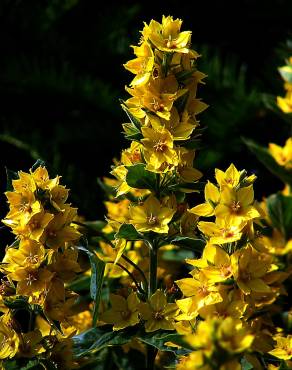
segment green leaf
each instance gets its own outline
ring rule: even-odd
[[[88,256],[90,261],[91,267],[91,272],[90,291],[90,295],[94,302],[93,317],[93,326],[96,326],[97,321],[98,317],[98,312],[102,289],[104,272],[105,268],[105,263],[97,257],[97,255],[84,246],[78,246],[78,249],[83,250]]]
[[[6,191],[13,191],[12,181],[18,179],[19,177],[17,172],[11,170],[6,167],[5,166],[6,174]]]
[[[248,361],[245,357],[243,357],[240,362],[241,362],[241,366],[242,370],[251,370],[253,369],[253,365],[249,362]]]
[[[190,347],[183,341],[183,336],[175,332],[163,331],[159,330],[161,331],[157,331],[149,333],[140,333],[137,338],[137,339],[162,351],[167,351],[177,353],[188,352],[190,351]],[[171,342],[180,346],[184,348],[181,349],[177,348],[179,347],[171,346],[167,345],[167,342]]]
[[[90,289],[90,282],[91,278],[88,276],[83,275],[79,277],[70,282],[68,286],[69,289],[75,292],[78,292],[88,290]]]
[[[288,171],[283,167],[279,165],[271,155],[267,149],[259,145],[250,139],[242,138],[243,141],[254,154],[255,154],[259,161],[263,163],[268,170],[280,179],[285,183],[289,184],[291,187],[292,183],[292,173]]]
[[[163,260],[168,261],[172,261],[183,262],[186,260],[184,259],[189,259],[194,258],[194,255],[192,251],[188,250],[177,249],[174,249],[170,250],[164,251],[162,256]]]
[[[86,344],[84,344],[84,340],[82,334],[73,338],[73,341],[78,344],[79,341],[79,349],[82,345],[83,350],[79,350],[77,356],[78,358],[82,357],[87,354],[99,351],[108,346],[113,346],[115,345],[120,346],[129,342],[133,337],[137,335],[137,327],[130,327],[123,330],[117,331],[113,331],[111,328],[107,328],[108,331],[101,333],[99,328],[90,329],[90,335],[91,337],[89,341],[87,340]],[[91,338],[96,335],[97,339],[91,342]],[[87,333],[86,331],[83,335]]]
[[[205,246],[205,241],[201,239],[194,238],[181,236],[176,236],[176,237],[168,239],[168,243],[171,244],[176,245],[183,248],[191,250],[195,252],[203,253],[202,252]]]
[[[18,297],[8,298],[10,297],[4,298],[4,302],[5,306],[11,309],[25,309],[29,310],[30,308],[30,306],[26,297],[20,296],[16,296]]]
[[[279,193],[278,194],[274,194],[267,198],[267,207],[268,213],[274,227],[281,231],[287,241],[289,239],[292,237],[292,197],[288,196],[284,196],[283,194]]]
[[[127,175],[126,176],[126,181],[129,186],[134,188],[143,189],[155,190],[156,188],[156,174],[145,169],[146,164],[137,164],[135,165],[126,167],[128,171]]]
[[[278,70],[281,76],[286,82],[291,83],[292,83],[292,67],[290,64],[289,66],[285,66],[278,68]]]
[[[125,138],[131,140],[139,140],[143,138],[143,136],[141,132],[134,124],[130,123],[123,123],[122,126],[124,130]]]
[[[141,125],[141,123],[139,119],[134,116],[133,115],[129,110],[126,105],[122,102],[121,106],[122,108],[126,113],[132,124],[138,129],[140,129]]]
[[[199,192],[204,190],[206,183],[204,182],[194,182],[192,183],[183,183],[171,185],[169,186],[169,190],[174,191],[181,190],[179,191],[184,191],[184,190],[188,191],[192,190],[194,192]]]
[[[95,342],[106,332],[104,328],[105,327],[95,327],[97,328],[92,328],[78,335],[74,336],[72,338],[74,345],[73,347],[74,355],[79,356],[80,356],[90,348],[93,344]]]
[[[85,221],[84,224],[85,225],[89,227],[90,229],[95,230],[95,231],[100,233],[107,224],[105,221],[95,220],[97,221]]]
[[[195,67],[197,66],[193,67],[189,70],[187,70],[181,71],[175,74],[176,78],[179,82],[183,82],[191,77],[192,77],[193,73],[197,71],[197,67]]]
[[[135,227],[133,225],[129,224],[123,224],[120,228],[118,232],[115,234],[115,238],[120,239],[124,239],[134,241],[143,239],[143,235],[136,231]]]
[[[116,194],[116,192],[115,188],[109,185],[105,184],[102,180],[103,179],[98,178],[97,181],[97,182],[99,186],[104,192],[107,195],[113,195],[115,196]]]
[[[34,171],[39,167],[46,167],[46,163],[45,161],[41,159],[37,159],[37,161],[35,162],[31,168],[32,171]]]

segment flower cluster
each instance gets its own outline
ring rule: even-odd
[[[75,366],[70,355],[72,343],[69,337],[78,332],[78,308],[76,304],[77,295],[65,287],[81,270],[78,261],[78,251],[75,245],[82,234],[71,224],[77,214],[77,209],[66,203],[68,195],[68,189],[59,183],[60,177],[50,178],[46,168],[40,166],[28,173],[20,171],[12,182],[12,190],[6,192],[9,207],[9,211],[3,223],[8,226],[16,237],[15,243],[7,248],[1,266],[1,271],[3,275],[0,288],[1,294],[1,310],[3,314],[0,319],[1,331],[1,344],[0,359],[11,358],[15,356],[30,358],[39,355],[45,359],[50,358],[59,368],[70,369]],[[29,311],[29,324],[17,319],[17,309],[24,309]],[[67,360],[63,356],[63,351],[68,351]],[[84,320],[87,313],[82,313]]]
[[[187,192],[197,191],[196,185],[203,174],[192,166],[200,132],[197,115],[208,106],[196,97],[197,87],[205,76],[196,69],[196,60],[200,55],[191,48],[191,31],[181,31],[182,20],[163,16],[161,24],[153,20],[149,24],[145,24],[139,46],[133,46],[135,58],[125,64],[125,68],[136,75],[126,89],[132,97],[121,104],[130,119],[129,123],[123,124],[124,134],[131,142],[130,147],[122,151],[121,160],[116,162],[111,173],[116,179],[105,179],[105,186],[113,188],[115,192],[106,203],[108,224],[104,230],[109,236],[113,231],[117,233],[111,245],[101,241],[98,256],[106,261],[115,263],[106,268],[110,277],[121,277],[124,284],[128,272],[137,279],[139,299],[131,293],[128,299],[122,298],[124,303],[117,305],[117,295],[112,296],[112,308],[101,316],[103,321],[114,324],[114,330],[118,330],[125,325],[120,323],[120,315],[127,318],[128,325],[134,325],[141,320],[145,323],[145,331],[150,332],[160,329],[174,329],[174,317],[178,307],[173,303],[169,303],[166,294],[161,290],[157,290],[157,278],[171,289],[175,273],[171,275],[171,269],[163,267],[163,252],[174,247],[167,239],[177,235],[195,235],[195,231],[197,216],[188,212],[188,207],[185,198]],[[129,226],[134,228],[136,235],[134,239],[128,237]],[[157,258],[160,263],[153,280],[152,264],[157,265]],[[122,308],[121,314],[114,315],[117,306]]]
[[[181,31],[182,20],[163,16],[161,23],[153,20],[144,25],[139,45],[132,47],[135,57],[123,66],[135,76],[126,90],[131,96],[121,104],[130,122],[123,124],[124,134],[130,145],[113,164],[110,178],[104,178],[100,185],[108,193],[106,221],[81,221],[76,209],[67,203],[68,189],[60,184],[60,177],[50,178],[47,169],[38,162],[28,173],[21,171],[14,175],[10,191],[5,192],[10,209],[3,222],[15,235],[15,242],[7,248],[1,265],[0,306],[0,359],[5,369],[17,368],[81,369],[106,368],[105,358],[110,358],[110,368],[143,368],[139,358],[145,355],[147,369],[162,368],[217,370],[276,370],[292,368],[292,307],[287,298],[291,284],[292,226],[291,222],[292,206],[291,186],[292,140],[288,139],[283,148],[271,143],[268,150],[247,139],[247,144],[272,173],[285,182],[285,190],[266,198],[260,203],[255,200],[253,185],[257,177],[230,165],[225,171],[215,168],[215,181],[199,182],[203,175],[194,165],[195,155],[200,143],[201,130],[197,116],[208,106],[197,97],[197,90],[205,76],[195,67],[199,54],[191,48],[191,31]],[[280,72],[285,81],[286,97],[276,100],[284,113],[292,113],[292,59]],[[135,361],[133,367],[129,360],[133,352]],[[205,200],[198,201],[202,189]],[[83,258],[87,254],[91,268]]]
[[[190,210],[198,215],[208,217],[215,216],[215,222],[199,221],[198,228],[206,238],[206,245],[201,258],[185,261],[195,267],[190,273],[191,277],[175,281],[185,297],[176,301],[181,313],[175,319],[180,321],[176,326],[177,330],[182,333],[189,332],[187,339],[195,347],[201,350],[183,359],[178,368],[198,357],[196,369],[209,361],[218,367],[240,369],[239,354],[247,351],[249,361],[256,368],[260,368],[256,352],[275,354],[272,349],[273,336],[277,333],[269,321],[271,317],[271,312],[276,309],[274,304],[279,295],[285,292],[283,283],[289,274],[283,270],[283,264],[276,258],[275,245],[267,236],[260,235],[261,222],[265,215],[264,210],[254,200],[253,184],[255,176],[247,177],[245,171],[239,171],[232,165],[224,172],[216,168],[215,175],[217,185],[208,182],[205,188],[205,195],[206,203],[198,205]],[[194,328],[200,319],[205,321],[199,321],[198,327],[194,332]],[[206,331],[205,339],[200,331]],[[215,331],[215,338],[211,333]],[[263,314],[264,309],[267,313]]]
[[[284,87],[286,91],[286,93],[285,97],[282,97],[278,96],[277,99],[277,104],[281,111],[285,113],[292,113],[292,57],[290,57],[287,61],[285,66],[283,66],[279,68],[279,72],[284,81]]]

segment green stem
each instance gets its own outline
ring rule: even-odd
[[[148,298],[149,298],[154,294],[157,288],[157,249],[155,244],[153,243],[151,247],[150,249],[149,247],[149,256],[150,260],[149,273],[149,279]]]
[[[140,274],[143,280],[144,286],[147,292],[148,288],[148,282],[144,273],[142,269],[136,264],[132,261],[126,256],[124,254],[120,257],[122,258],[128,263],[136,269]]]
[[[120,263],[116,263],[113,261],[109,261],[106,263],[114,264],[119,267],[126,272],[133,281],[136,287],[137,291],[141,294],[145,296],[146,295],[145,291],[141,288],[139,284],[132,273],[125,267],[121,264]]]
[[[155,359],[158,351],[155,347],[148,345],[147,348],[146,366],[146,369],[149,370],[154,370],[155,368]]]
[[[149,245],[149,278],[148,297],[148,301],[150,298],[155,292],[157,288],[157,251],[158,249],[155,242],[147,244]],[[146,365],[146,369],[149,370],[154,370],[155,368],[155,360],[157,352],[156,348],[150,345],[147,345]]]

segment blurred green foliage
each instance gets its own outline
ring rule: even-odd
[[[4,166],[16,170],[29,168],[37,157],[44,159],[72,190],[71,199],[88,219],[102,218],[104,211],[102,204],[103,195],[95,179],[108,174],[112,160],[126,144],[120,135],[121,125],[127,119],[120,107],[118,98],[125,98],[124,85],[131,81],[128,72],[124,71],[122,64],[131,58],[130,44],[137,42],[143,21],[148,21],[152,18],[160,19],[162,14],[170,15],[184,19],[184,28],[193,30],[194,47],[202,54],[198,68],[208,75],[205,86],[201,87],[198,95],[211,106],[200,118],[202,126],[208,126],[203,138],[204,146],[197,158],[197,166],[205,172],[206,176],[213,176],[214,166],[226,167],[231,161],[259,175],[258,196],[266,195],[279,187],[262,165],[257,162],[241,140],[241,136],[252,138],[265,145],[271,140],[282,144],[287,135],[287,126],[264,105],[263,93],[271,95],[282,94],[282,83],[276,67],[282,64],[282,58],[288,55],[290,46],[283,43],[291,31],[292,3],[288,0],[262,1],[241,0],[235,3],[230,1],[211,1],[178,3],[174,1],[162,2],[107,1],[103,2],[84,0],[55,0],[47,1],[1,0],[0,5],[0,95],[1,187],[5,189]]]

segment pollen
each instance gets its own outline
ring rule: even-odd
[[[24,279],[27,281],[27,285],[31,286],[34,282],[38,280],[38,277],[37,272],[30,272],[29,274],[28,272],[28,276]]]
[[[153,225],[157,224],[158,223],[158,219],[157,216],[155,216],[151,214],[151,215],[147,217],[147,220],[148,224]]]
[[[167,146],[165,142],[161,140],[159,140],[159,141],[155,143],[153,147],[155,148],[153,149],[157,152],[161,152],[159,153],[165,152],[165,151],[167,148]]]
[[[159,321],[164,319],[164,316],[161,311],[154,311],[152,315],[154,319]]]
[[[236,213],[240,211],[241,207],[241,203],[238,201],[234,201],[232,202],[230,207],[232,211]]]

